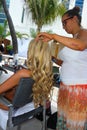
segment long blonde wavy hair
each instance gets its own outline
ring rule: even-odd
[[[47,43],[45,43],[41,40],[37,40],[39,41],[32,40],[29,44],[29,46],[27,56],[28,60],[27,58],[27,62],[28,70],[29,68],[32,72],[32,78],[33,78],[35,82],[33,86],[33,100],[35,104],[36,108],[39,104],[43,105],[43,100],[46,99],[46,100],[49,99],[51,90],[52,90],[53,77],[52,70],[51,54],[51,49],[49,44]]]

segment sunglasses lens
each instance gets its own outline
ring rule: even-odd
[[[68,20],[74,17],[70,17],[66,19],[62,22],[63,26],[66,26]]]

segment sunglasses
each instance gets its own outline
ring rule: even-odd
[[[73,18],[74,17],[70,17],[68,18],[63,21],[62,20],[62,25],[65,26],[66,26],[68,20]]]

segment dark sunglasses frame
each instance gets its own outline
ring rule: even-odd
[[[62,20],[62,25],[65,26],[66,26],[67,22],[67,20],[74,18],[72,17],[74,16],[70,17],[66,19],[63,21]]]

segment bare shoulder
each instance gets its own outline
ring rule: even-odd
[[[87,29],[82,28],[79,33],[78,36],[78,38],[82,40],[87,42]]]
[[[81,35],[86,35],[87,38],[87,29],[82,28],[79,33]]]

